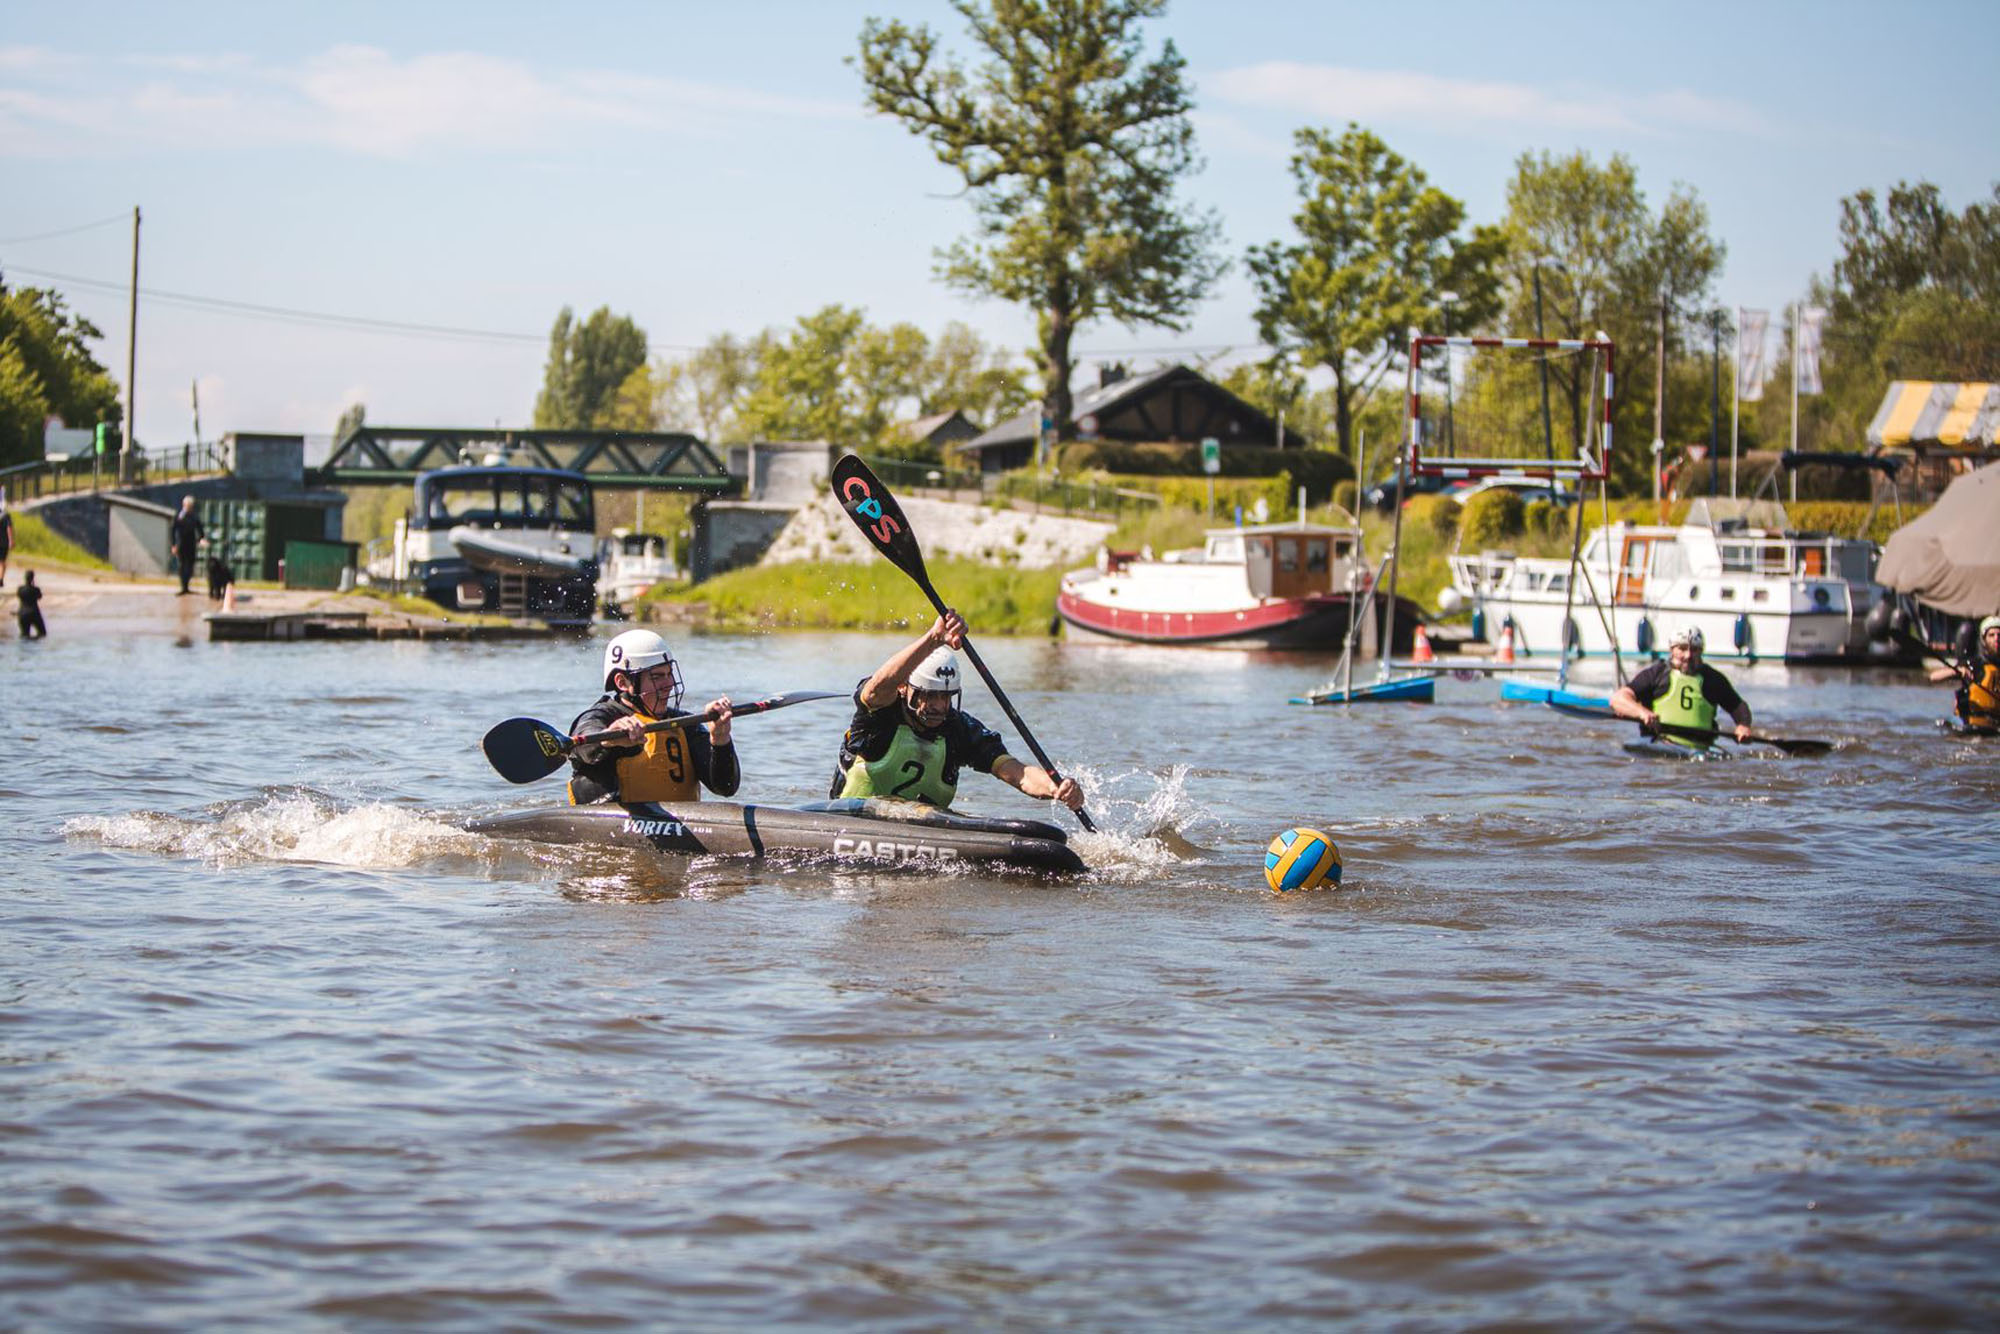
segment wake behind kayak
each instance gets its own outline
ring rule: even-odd
[[[674,804],[567,806],[504,814],[469,822],[468,830],[490,836],[560,844],[650,849],[661,853],[759,857],[798,854],[857,867],[937,867],[958,864],[1072,874],[1087,869],[1060,828],[1040,821],[978,818],[954,814],[920,803],[877,798],[851,798],[787,807],[704,801]]]

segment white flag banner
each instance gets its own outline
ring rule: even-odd
[[[1766,342],[1770,311],[1738,308],[1737,359],[1737,395],[1740,400],[1754,402],[1762,399],[1765,380],[1768,372]]]
[[[1821,340],[1822,330],[1828,312],[1823,308],[1801,308],[1798,312],[1797,347],[1797,391],[1801,394],[1820,394],[1823,390],[1820,373]]]

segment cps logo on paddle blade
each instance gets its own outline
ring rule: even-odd
[[[882,504],[872,493],[866,481],[859,476],[849,476],[842,484],[843,500],[850,512],[868,521],[860,525],[879,543],[888,543],[903,529],[895,517],[885,514]]]

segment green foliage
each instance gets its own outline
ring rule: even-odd
[[[1180,330],[1219,274],[1217,219],[1175,197],[1175,185],[1197,166],[1184,61],[1170,41],[1156,58],[1145,57],[1140,25],[1164,12],[1166,0],[962,0],[956,5],[984,62],[971,70],[942,54],[929,28],[870,18],[860,32],[858,62],[871,109],[895,118],[961,178],[977,212],[978,234],[938,255],[940,277],[960,290],[1024,305],[1036,314],[1042,355],[1044,414],[1057,423],[1071,421],[1072,340],[1078,327],[1101,317]]]
[[[1332,504],[1351,513],[1357,511],[1359,502],[1357,482],[1351,480],[1344,480],[1335,484],[1331,497]]]
[[[90,342],[103,338],[101,332],[87,320],[69,313],[59,293],[42,289],[0,287],[0,466],[36,460],[43,456],[43,425],[52,413],[69,426],[81,428],[122,420],[117,387],[90,351]]]
[[[1442,538],[1449,538],[1457,532],[1462,510],[1456,501],[1446,496],[1437,494],[1420,494],[1408,500],[1404,507],[1404,528],[1406,532],[1412,529],[1421,529]]]
[[[709,622],[719,628],[876,629],[918,634],[932,623],[935,613],[909,578],[884,560],[859,564],[820,562],[750,567],[725,573],[696,586],[646,595],[641,606],[658,601],[706,605]],[[1045,635],[1053,616],[1062,571],[1014,569],[949,558],[926,563],[934,585],[949,592],[949,604],[961,612],[975,635]]]
[[[1471,496],[1462,507],[1458,525],[1460,547],[1465,550],[1475,551],[1497,546],[1522,534],[1525,526],[1524,504],[1518,493],[1504,488],[1494,488]]]
[[[534,409],[534,426],[539,429],[602,429],[610,426],[619,390],[634,372],[643,369],[647,358],[647,337],[629,317],[615,316],[603,306],[578,324],[569,307],[561,309],[552,330],[543,386]]]
[[[1204,477],[1199,444],[1141,443],[1097,441],[1068,443],[1060,447],[1055,456],[1057,467],[1065,476],[1094,471],[1120,476],[1122,485],[1138,476],[1187,477],[1199,484]],[[1306,485],[1310,503],[1324,503],[1337,482],[1353,478],[1353,467],[1339,455],[1325,450],[1293,450],[1240,446],[1219,451],[1220,478],[1287,476],[1289,486]]]
[[[346,487],[347,502],[342,515],[342,535],[344,540],[364,544],[376,538],[388,538],[393,534],[395,521],[404,516],[412,503],[412,489],[407,484],[390,486]]]
[[[1446,322],[1440,294],[1454,292],[1457,329],[1462,332],[1487,321],[1499,309],[1497,264],[1506,246],[1497,228],[1480,226],[1464,237],[1465,206],[1429,184],[1425,174],[1368,131],[1352,124],[1338,138],[1315,128],[1297,131],[1291,167],[1303,204],[1293,219],[1300,240],[1292,244],[1273,242],[1251,248],[1247,260],[1260,300],[1256,314],[1261,338],[1273,346],[1295,349],[1303,361],[1332,371],[1334,431],[1341,452],[1353,456],[1355,415],[1389,371],[1401,364],[1406,332],[1412,327],[1437,328]]]
[[[1657,215],[1650,211],[1630,160],[1617,154],[1601,167],[1582,151],[1559,156],[1544,152],[1517,158],[1505,225],[1509,243],[1506,333],[1541,331],[1548,337],[1577,338],[1606,332],[1618,347],[1619,371],[1613,426],[1621,445],[1613,452],[1613,489],[1649,491],[1656,377],[1636,369],[1654,366],[1661,300],[1667,303],[1666,349],[1670,367],[1685,353],[1704,367],[1709,297],[1725,251],[1709,234],[1708,211],[1691,189],[1676,186]],[[1573,459],[1591,413],[1587,358],[1560,356],[1549,358],[1555,455]],[[1708,395],[1704,376],[1699,390],[1688,380],[1670,378],[1662,439],[1706,439]],[[1533,453],[1541,453],[1539,378],[1529,366],[1503,386],[1511,412],[1505,428]],[[1493,374],[1485,367],[1508,358],[1474,362],[1475,374]]]
[[[31,512],[13,511],[15,546],[9,558],[18,569],[23,559],[29,557],[92,569],[112,569],[109,563],[55,532],[37,515]]]

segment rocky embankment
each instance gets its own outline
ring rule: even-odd
[[[1048,568],[1089,563],[1116,527],[1109,522],[915,497],[898,497],[927,559],[951,557],[1022,568]],[[824,495],[799,510],[774,541],[760,563],[768,565],[816,561],[873,561],[878,555],[834,499]]]

